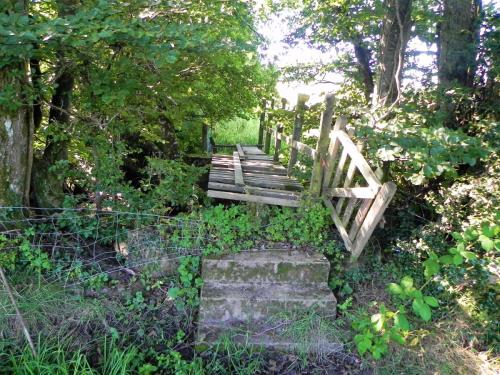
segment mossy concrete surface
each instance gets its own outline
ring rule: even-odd
[[[248,331],[250,327],[258,327],[260,323],[267,321],[277,314],[286,312],[314,310],[325,316],[334,317],[336,312],[336,299],[327,285],[329,266],[328,260],[321,254],[295,250],[269,249],[271,250],[254,250],[223,256],[209,256],[202,260],[202,275],[204,282],[201,293],[198,339],[199,342],[214,342],[220,332],[243,328],[251,335],[256,333]],[[267,347],[280,346],[281,339],[268,337],[260,339],[261,335],[257,334],[255,343]],[[287,348],[294,345],[289,344],[287,339]]]
[[[329,264],[326,258],[322,254],[316,253],[307,253],[303,251],[293,250],[253,250],[237,254],[233,254],[220,257],[211,257],[205,258],[203,262],[202,275],[203,280],[221,282],[225,281],[242,283],[246,282],[257,283],[281,283],[314,284],[323,282],[327,283],[329,271]]]

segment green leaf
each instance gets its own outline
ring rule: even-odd
[[[432,313],[430,307],[421,299],[414,299],[412,303],[412,305],[413,311],[425,321],[429,321],[431,319]]]
[[[405,339],[402,335],[397,332],[393,330],[391,330],[390,336],[392,340],[396,342],[401,345],[404,345],[405,343]]]
[[[180,290],[178,287],[173,287],[168,290],[168,296],[173,299],[177,298],[179,294]]]
[[[458,266],[459,265],[463,263],[463,257],[459,254],[457,254],[453,256],[453,264]]]
[[[371,348],[372,344],[372,341],[364,335],[355,335],[355,340],[357,348],[360,354],[363,355],[367,350]]]
[[[482,225],[481,229],[482,235],[489,238],[493,238],[494,236],[494,228],[489,226],[489,224],[486,223]]]
[[[483,249],[486,251],[492,251],[495,245],[493,241],[491,239],[484,235],[480,235],[479,238],[479,240]]]
[[[413,279],[409,276],[404,276],[401,281],[401,285],[405,291],[407,291],[413,287]]]
[[[423,296],[425,297],[423,299],[425,303],[432,307],[437,307],[439,306],[439,302],[438,301],[435,297],[431,296]]]
[[[473,260],[477,258],[476,254],[470,251],[465,251],[460,254],[465,258],[469,260]]]
[[[397,295],[402,295],[404,292],[400,285],[395,283],[391,283],[388,285],[388,289],[390,293]]]
[[[424,266],[424,275],[426,278],[430,278],[435,275],[439,272],[440,268],[438,261],[434,259],[427,259],[427,260],[423,262]]]
[[[394,326],[402,330],[408,331],[410,328],[409,322],[408,321],[406,315],[402,313],[399,313],[394,316]]]
[[[422,292],[419,290],[413,290],[410,294],[411,297],[421,299],[422,297]]]
[[[449,265],[453,263],[453,257],[450,255],[444,255],[439,258],[439,260],[442,264]]]
[[[453,232],[452,235],[453,238],[458,241],[462,241],[463,239],[462,235],[461,234],[457,232]]]

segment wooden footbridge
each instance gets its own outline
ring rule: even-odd
[[[284,124],[276,124],[276,127],[266,126],[266,114],[264,109],[261,115],[261,125],[259,131],[259,145],[247,146],[238,144],[234,146],[232,154],[213,154],[208,187],[208,196],[213,198],[260,203],[293,207],[298,207],[302,196],[307,190],[307,195],[321,199],[330,211],[334,223],[347,248],[351,253],[351,260],[357,259],[377,226],[396,191],[396,185],[392,182],[381,183],[361,153],[362,143],[355,144],[352,139],[354,131],[345,117],[338,117],[333,125],[334,99],[332,95],[326,96],[325,109],[321,115],[319,134],[315,148],[301,142],[302,125],[308,97],[300,94],[294,114],[294,123],[291,137],[283,134]],[[312,160],[312,168],[308,189],[292,175],[297,164],[299,153]],[[286,168],[279,163],[283,141],[288,145],[288,167]],[[272,124],[272,113],[268,113],[267,123]],[[270,155],[272,137],[274,140],[274,153]]]

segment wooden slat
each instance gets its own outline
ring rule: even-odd
[[[330,141],[329,136],[334,108],[334,95],[330,93],[326,95],[325,102],[325,111],[322,112],[320,126],[320,133],[317,141],[313,167],[311,175],[310,190],[313,196],[317,197],[321,194],[323,177],[324,171],[324,167],[326,164],[327,153]]]
[[[350,219],[356,205],[359,200],[355,198],[348,199],[348,203],[344,212],[342,216],[342,222],[345,228],[347,228]],[[341,212],[338,210],[337,208],[337,212]]]
[[[244,186],[244,181],[242,169],[241,167],[239,153],[234,151],[233,155],[234,173],[235,185],[238,186]]]
[[[333,131],[330,136],[334,140],[339,140],[344,148],[348,153],[352,160],[356,165],[357,168],[365,179],[370,187],[378,190],[380,188],[381,184],[368,164],[361,153],[358,150],[347,134],[343,131]]]
[[[236,145],[237,151],[241,160],[244,160],[245,158],[245,154],[241,145],[242,144],[238,144]]]
[[[373,202],[353,242],[351,261],[356,261],[369,239],[375,228],[379,222],[393,197],[396,191],[396,185],[392,182],[387,182],[382,187]]]
[[[342,152],[341,157],[337,165],[332,184],[332,188],[336,188],[339,184],[341,178],[343,174],[343,170],[346,162],[347,161],[348,153],[346,149],[344,148]]]
[[[351,158],[346,176],[343,187],[345,188],[349,188],[356,171],[356,164]],[[344,198],[340,198],[338,201],[336,206],[337,212],[341,212],[342,207],[344,202]],[[359,143],[358,142],[357,147],[358,151],[362,151],[363,144]]]
[[[332,138],[330,132],[330,143],[328,151],[328,156],[326,160],[325,167],[325,171],[323,179],[323,189],[329,189],[331,180],[336,161],[337,156],[340,145],[340,141]],[[337,119],[334,127],[334,131],[344,129],[347,123],[346,117],[342,116]]]
[[[378,192],[369,187],[355,187],[353,188],[331,188],[326,190],[324,194],[331,198],[338,197],[350,198],[373,199]]]
[[[244,187],[240,187],[230,184],[221,183],[209,181],[208,185],[208,189],[213,190],[218,190],[234,192],[240,193],[244,193]]]
[[[212,190],[208,190],[207,195],[212,198],[226,199],[231,200],[243,201],[283,206],[292,207],[297,207],[301,204],[298,200],[284,199],[272,197],[261,196],[248,194],[244,194],[229,192]]]
[[[329,210],[332,218],[342,238],[347,249],[350,251],[352,244],[351,240],[350,240],[347,232],[346,229],[342,223],[330,199],[323,197],[323,200],[325,205]]]
[[[283,190],[262,188],[250,186],[247,185],[245,188],[245,192],[249,194],[254,195],[273,197],[285,199],[296,200],[300,199],[300,193]]]

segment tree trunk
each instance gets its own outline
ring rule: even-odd
[[[55,81],[55,90],[51,102],[48,124],[55,128],[58,137],[48,136],[46,140],[46,146],[41,160],[35,160],[35,167],[33,171],[33,180],[34,182],[33,191],[36,204],[40,207],[60,207],[64,199],[64,177],[56,170],[52,168],[58,161],[68,160],[68,153],[69,137],[67,130],[70,120],[69,111],[71,107],[72,92],[74,84],[74,77],[70,67],[71,63],[65,56],[63,49],[58,52],[58,59],[56,67],[56,71],[58,75]],[[58,0],[59,16],[63,17],[74,14],[78,3],[78,0]]]
[[[355,55],[357,60],[360,72],[363,78],[364,88],[364,92],[367,103],[370,103],[371,96],[374,91],[373,73],[370,66],[371,52],[368,48],[365,47],[361,41],[357,41],[353,43]]]
[[[465,87],[473,87],[476,68],[476,59],[479,36],[481,0],[444,0],[443,16],[439,29],[438,58],[438,75],[440,85],[446,87],[453,83],[458,83]]]
[[[32,160],[33,126],[33,114],[31,104],[24,94],[26,86],[31,85],[29,65],[28,61],[20,60],[0,68],[0,88],[10,87],[14,93],[12,100],[16,107],[0,107],[0,206],[24,206],[29,205],[29,195]],[[22,8],[26,14],[26,1],[18,0],[8,2],[2,6],[7,13],[12,13]]]
[[[438,26],[438,58],[437,56],[439,86],[444,93],[454,86],[466,88],[473,88],[477,65],[476,60],[479,38],[481,0],[444,0],[442,21]],[[444,125],[451,128],[456,128],[462,123],[467,122],[466,115],[469,109],[467,104],[462,104],[462,108],[458,108],[453,99],[452,95],[443,95],[440,105],[440,109],[444,114]]]
[[[401,87],[401,80],[404,61],[404,56],[407,44],[410,37],[412,0],[386,0],[387,13],[384,20],[380,45],[378,70],[378,74],[372,103],[375,108],[383,106],[389,106],[399,99]]]

